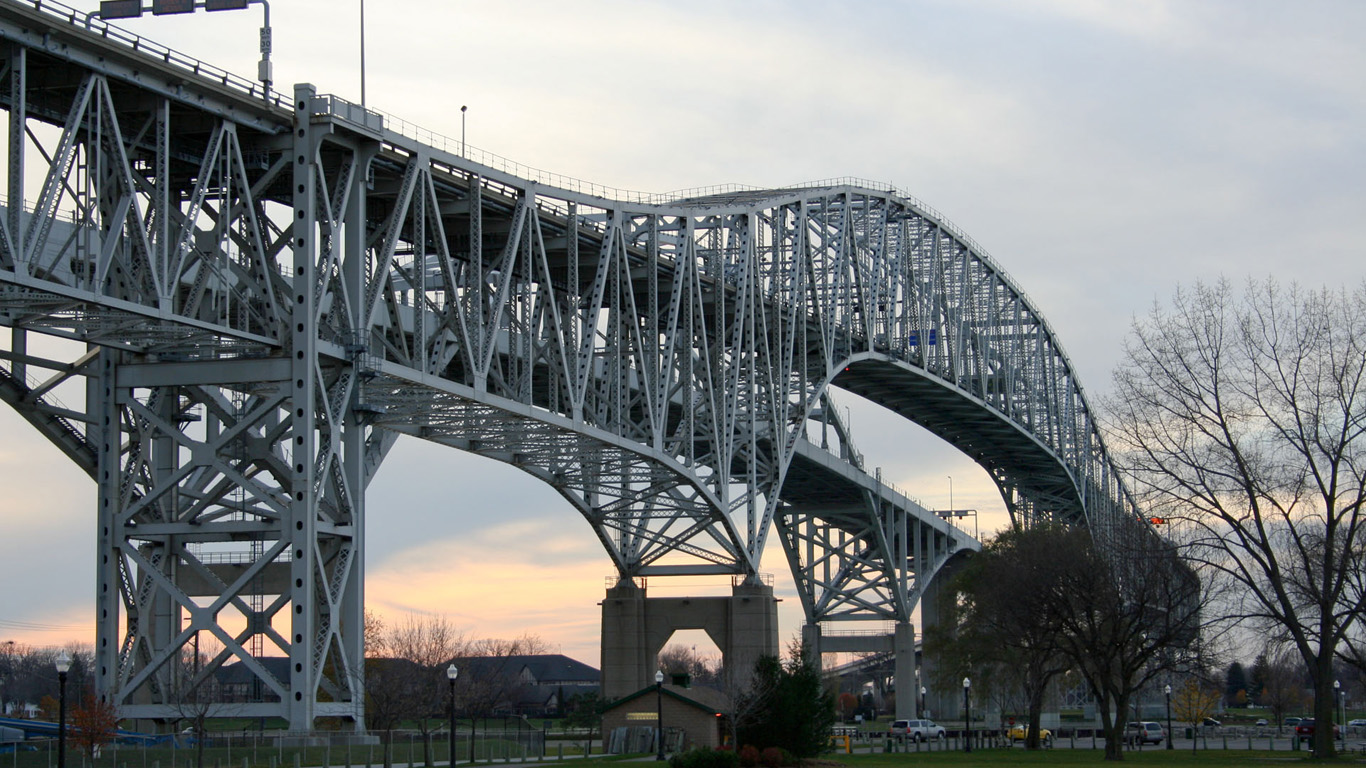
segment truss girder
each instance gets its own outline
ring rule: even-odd
[[[96,476],[100,497],[100,687],[135,716],[173,718],[175,695],[229,660],[245,664],[259,681],[249,711],[277,714],[304,730],[323,714],[352,718],[360,728],[364,488],[397,434],[409,434],[509,462],[555,487],[592,525],[622,576],[724,572],[755,577],[770,529],[777,527],[809,619],[906,618],[920,591],[950,553],[976,543],[868,474],[829,398],[839,389],[865,395],[959,446],[991,472],[1017,521],[1058,519],[1105,528],[1135,511],[1105,453],[1070,364],[1032,303],[977,245],[906,196],[847,183],[635,202],[614,200],[519,177],[392,131],[381,116],[298,85],[289,104],[265,102],[228,77],[207,79],[181,57],[149,57],[55,4],[0,0],[9,204],[0,216],[0,321],[16,330],[0,394]],[[49,364],[47,382],[26,377],[28,330],[83,342],[81,353]],[[221,648],[185,677],[183,660],[192,640],[208,632]],[[48,382],[87,381],[84,407],[59,406]],[[273,677],[255,660],[267,645],[290,657],[288,680]]]

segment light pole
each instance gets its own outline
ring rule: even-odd
[[[448,679],[450,695],[449,704],[449,717],[450,721],[449,738],[449,763],[452,768],[456,765],[456,725],[455,686],[458,675],[458,668],[452,663],[446,668],[446,675]]]
[[[920,697],[920,718],[927,718],[926,709],[926,697],[927,691],[926,687],[922,685],[919,689]]]
[[[1342,730],[1342,722],[1345,718],[1345,708],[1343,705],[1343,699],[1341,693],[1341,685],[1340,680],[1334,680],[1333,686],[1334,692],[1336,714],[1338,722],[1335,726],[1339,733],[1343,734],[1344,748],[1345,750],[1345,731]]]
[[[366,107],[366,67],[365,44],[365,4],[364,0],[360,0],[359,4],[360,16],[360,88],[361,106]]]
[[[965,726],[965,743],[964,752],[972,752],[971,740],[972,736],[970,706],[970,689],[971,685],[970,678],[964,677],[962,682],[964,694]]]
[[[1171,703],[1171,685],[1166,683],[1164,690],[1166,701],[1167,737],[1166,738],[1166,749],[1170,750],[1175,749],[1172,742],[1174,735],[1172,728]]]
[[[657,670],[655,675],[657,698],[657,743],[658,747],[656,760],[661,761],[665,760],[664,753],[662,711],[662,683],[664,679],[664,675],[662,671]]]
[[[466,155],[466,121],[467,105],[462,105],[461,110],[461,156],[463,159]]]
[[[72,663],[72,658],[64,648],[59,653],[54,662],[59,681],[59,732],[57,768],[65,768],[66,722],[66,702],[65,691],[68,673]]]

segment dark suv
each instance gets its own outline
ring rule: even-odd
[[[1298,742],[1303,743],[1312,740],[1315,732],[1315,718],[1306,718],[1300,720],[1295,727],[1295,738]],[[1339,738],[1340,734],[1339,728],[1335,725],[1333,729],[1333,739]]]

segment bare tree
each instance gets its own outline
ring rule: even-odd
[[[658,668],[668,676],[679,674],[689,675],[692,684],[720,689],[721,685],[721,663],[719,659],[706,657],[698,654],[694,648],[679,644],[672,644],[665,647],[658,655]]]
[[[959,622],[952,640],[936,637],[936,644],[942,654],[959,662],[935,666],[954,673],[953,677],[972,675],[974,691],[990,691],[1006,711],[1025,711],[1027,724],[1026,748],[1038,750],[1041,717],[1045,695],[1052,680],[1069,668],[1069,659],[1061,652],[1059,627],[1040,619],[1050,615],[1052,606],[1042,602],[1049,599],[1049,585],[1061,577],[1056,542],[1067,534],[1054,528],[1038,527],[1030,529],[1008,529],[997,536],[953,579],[953,591],[960,595],[958,610]]]
[[[511,711],[515,709],[528,685],[520,676],[525,657],[546,654],[551,646],[536,634],[526,634],[512,639],[493,638],[474,640],[461,647],[461,658],[456,662],[461,668],[457,687],[460,699],[469,717],[488,717],[499,711]]]
[[[1321,725],[1333,722],[1333,662],[1361,616],[1360,580],[1366,486],[1366,284],[1336,291],[1285,290],[1269,281],[1251,282],[1240,298],[1226,282],[1177,292],[1169,309],[1158,307],[1134,324],[1108,405],[1122,460],[1146,505],[1184,530],[1185,554],[1238,587],[1225,610],[1232,619],[1280,629],[1304,662],[1314,689],[1314,716]],[[1333,755],[1332,727],[1316,728],[1313,751],[1318,758]]]
[[[1267,662],[1263,670],[1262,689],[1259,693],[1259,703],[1268,708],[1279,732],[1283,724],[1285,716],[1292,712],[1301,710],[1306,704],[1303,681],[1302,662],[1296,650],[1283,648],[1278,650],[1270,649],[1264,654]]]
[[[466,636],[443,616],[406,616],[392,624],[386,624],[373,614],[367,614],[366,627],[369,656],[366,665],[366,691],[367,717],[373,726],[385,733],[385,763],[391,764],[392,729],[401,722],[410,721],[416,725],[422,737],[425,764],[430,768],[434,763],[430,737],[433,730],[443,724],[448,685],[444,669],[467,644]]]
[[[217,666],[213,661],[222,653],[222,646],[210,640],[211,647],[198,650],[198,643],[181,651],[173,662],[168,663],[160,672],[161,681],[180,721],[187,723],[193,735],[196,752],[195,765],[199,768],[204,768],[205,749],[207,744],[208,720],[215,709],[221,709],[221,692],[213,673]]]
[[[1122,760],[1124,717],[1135,694],[1173,667],[1197,665],[1190,657],[1199,654],[1200,584],[1194,573],[1177,557],[1173,548],[1134,520],[1123,520],[1107,532],[1076,529],[1060,533],[1054,554],[1060,565],[1054,578],[1044,584],[1046,613],[1040,619],[1055,628],[1058,647],[1081,672],[1096,699],[1106,739],[1105,759]]]

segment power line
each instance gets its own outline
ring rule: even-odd
[[[63,625],[0,619],[0,628],[45,632],[83,631],[89,627],[77,625]]]

